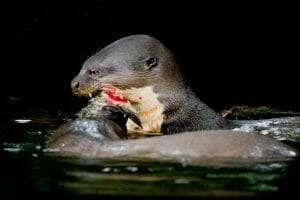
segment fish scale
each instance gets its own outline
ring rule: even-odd
[[[101,117],[102,107],[108,105],[115,106],[114,104],[118,104],[116,106],[120,106],[125,112],[131,120],[139,126],[142,127],[141,121],[140,120],[132,110],[130,110],[130,104],[128,100],[121,96],[122,97],[113,94],[112,92],[108,92],[108,94],[102,92],[100,96],[96,96],[90,99],[87,106],[86,106],[79,111],[76,115],[80,118],[97,118]]]

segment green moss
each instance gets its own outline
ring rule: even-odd
[[[223,111],[221,113],[222,116],[229,119],[260,119],[272,117],[277,117],[275,116],[279,114],[283,114],[285,113],[280,111],[280,110],[266,106],[255,107],[245,106],[235,106],[231,108]]]

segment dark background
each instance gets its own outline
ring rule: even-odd
[[[22,1],[15,3],[16,23],[16,46],[13,61],[16,65],[7,67],[8,71],[7,77],[12,77],[12,81],[4,87],[6,96],[27,97],[41,96],[50,98],[71,97],[70,81],[79,71],[83,62],[91,55],[101,48],[119,38],[133,34],[149,34],[160,40],[174,52],[186,75],[191,86],[200,98],[214,109],[218,110],[235,105],[268,105],[285,110],[300,111],[299,98],[299,75],[295,72],[300,63],[296,59],[296,27],[293,21],[293,13],[289,11],[289,5],[287,1],[152,1],[137,1],[96,0],[92,1],[42,1],[38,2]]]

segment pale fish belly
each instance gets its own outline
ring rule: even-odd
[[[164,107],[162,103],[158,99],[158,95],[153,92],[153,87],[149,86],[141,88],[132,88],[124,91],[123,94],[130,102],[133,109],[135,113],[139,118],[143,127],[136,125],[133,121],[129,119],[126,125],[129,132],[135,132],[147,135],[152,135],[161,134],[160,132],[164,117],[163,113]]]

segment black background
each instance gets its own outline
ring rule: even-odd
[[[174,52],[186,75],[190,84],[201,100],[217,110],[234,105],[267,105],[286,110],[300,111],[298,92],[299,79],[296,70],[299,63],[296,59],[296,27],[293,21],[293,13],[289,12],[288,1],[153,1],[137,1],[95,0],[93,1],[41,1],[37,2],[21,1],[15,4],[16,22],[16,47],[12,58],[16,65],[6,67],[5,77],[11,78],[10,82],[5,84],[5,96],[31,96],[58,97],[62,94],[67,97],[72,95],[70,89],[70,81],[79,71],[83,62],[91,55],[101,48],[119,38],[133,34],[147,34],[156,37]]]

